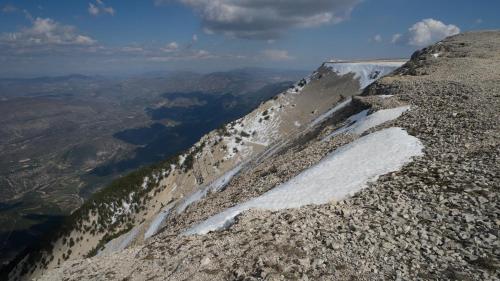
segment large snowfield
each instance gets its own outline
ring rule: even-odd
[[[285,183],[251,200],[228,209],[216,215],[185,231],[184,235],[199,234],[204,234],[229,227],[234,221],[235,217],[246,210],[253,209],[276,210],[299,207],[312,204],[322,204],[343,199],[359,191],[367,186],[368,182],[376,180],[380,176],[400,169],[403,165],[412,161],[412,157],[422,155],[423,146],[417,138],[409,135],[401,128],[393,127],[376,132],[360,138],[331,153],[318,163]]]

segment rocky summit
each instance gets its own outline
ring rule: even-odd
[[[130,201],[119,201],[116,215],[108,221],[98,218],[103,215],[89,207],[87,215],[73,228],[54,242],[52,250],[39,253],[37,259],[28,257],[11,271],[11,279],[69,280],[496,280],[500,274],[500,189],[500,126],[500,31],[486,31],[458,34],[414,53],[407,63],[387,62],[325,63],[313,74],[297,83],[295,87],[263,104],[249,115],[207,135],[187,154],[166,166],[159,177],[157,171],[145,176],[130,198],[146,190],[140,202],[151,202],[135,209]],[[95,223],[120,227],[94,230]],[[86,243],[100,241],[94,251]],[[218,159],[211,163],[206,155]],[[104,235],[112,229],[116,235]],[[195,163],[186,167],[185,160]]]

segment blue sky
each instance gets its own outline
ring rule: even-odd
[[[143,0],[126,1],[122,0],[62,1],[51,0],[0,1],[0,76],[7,77],[49,75],[61,75],[73,73],[115,75],[130,74],[160,70],[192,70],[204,72],[251,66],[311,70],[327,59],[394,58],[409,57],[413,51],[445,37],[463,31],[500,28],[500,1],[487,0],[479,1],[456,0],[452,1],[364,0]]]

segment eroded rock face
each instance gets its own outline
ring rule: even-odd
[[[114,254],[82,260],[69,261],[43,275],[42,280],[323,280],[451,279],[491,280],[498,276],[500,251],[498,236],[500,216],[498,184],[500,180],[499,162],[500,54],[500,32],[477,32],[454,36],[415,54],[410,61],[394,75],[383,78],[365,90],[362,97],[354,98],[352,104],[310,130],[291,135],[270,157],[258,157],[220,192],[208,194],[206,198],[192,205],[182,213],[171,216],[163,229],[144,244]],[[278,185],[287,181],[318,162],[326,155],[362,136],[344,133],[323,141],[324,137],[347,123],[348,117],[365,109],[374,111],[407,105],[411,108],[400,117],[370,129],[362,135],[392,127],[401,127],[424,144],[424,154],[398,171],[386,174],[352,197],[341,201],[273,212],[250,210],[237,217],[236,223],[228,229],[197,236],[182,236],[183,231],[217,213],[262,194]]]

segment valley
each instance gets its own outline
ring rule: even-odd
[[[194,73],[172,73],[126,78],[93,77],[78,75],[29,79],[0,79],[0,110],[3,114],[3,121],[0,125],[0,189],[0,236],[1,262],[6,263],[47,230],[60,223],[64,218],[83,203],[86,198],[116,178],[134,169],[157,162],[189,147],[204,134],[228,121],[243,115],[260,103],[282,90],[288,88],[301,72],[260,69],[242,69],[233,71],[213,73],[203,75]]]

